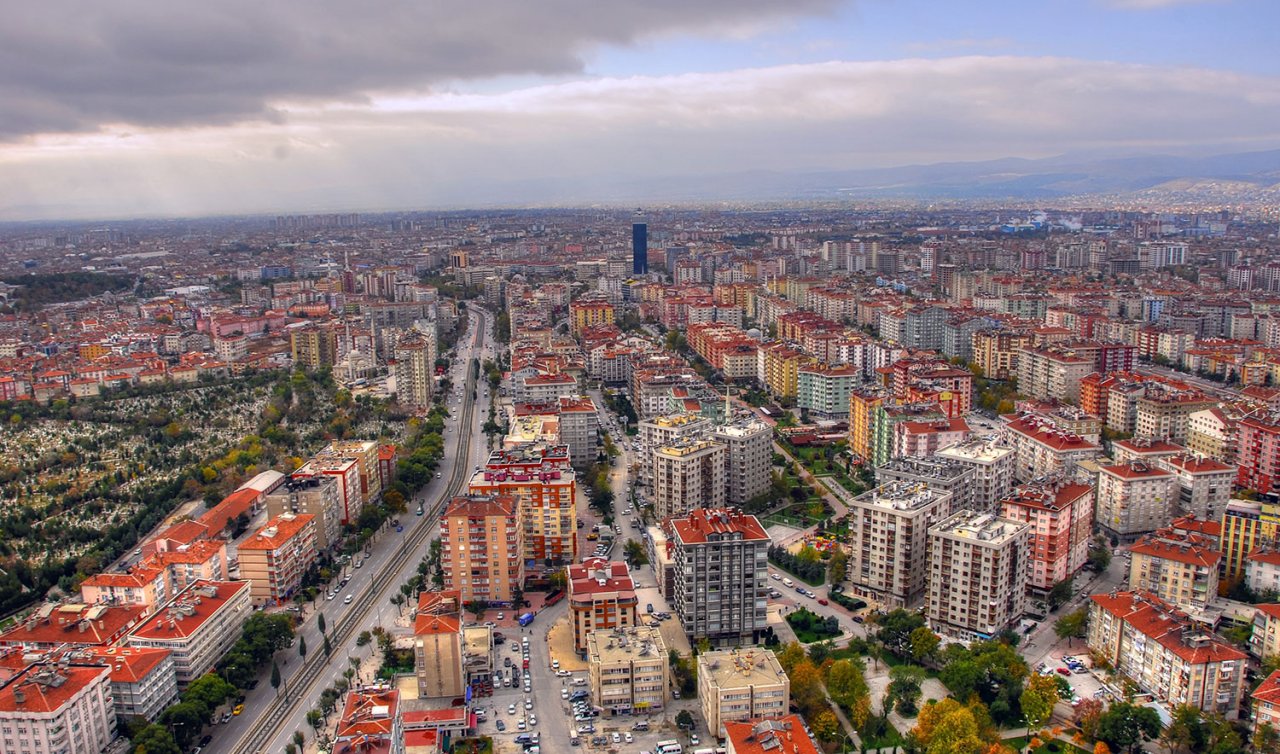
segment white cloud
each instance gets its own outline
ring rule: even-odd
[[[1065,59],[972,56],[932,60],[821,63],[706,74],[578,81],[491,95],[447,94],[319,108],[282,104],[283,121],[191,130],[116,129],[94,138],[44,137],[0,150],[6,181],[0,184],[0,216],[195,213],[336,207],[371,208],[588,200],[603,191],[618,195],[661,178],[758,170],[819,171],[1012,156],[1037,157],[1078,150],[1232,145],[1244,149],[1280,144],[1280,79],[1201,69],[1177,69]]]

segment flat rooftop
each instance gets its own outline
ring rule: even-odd
[[[706,673],[710,682],[721,689],[780,684],[785,682],[786,675],[775,655],[771,650],[755,648],[713,651],[699,655],[699,674]]]
[[[667,650],[659,629],[646,626],[635,626],[626,628],[614,629],[607,632],[600,631],[592,632],[587,635],[587,652],[590,660],[606,665],[635,661],[660,660],[664,665],[667,661]]]

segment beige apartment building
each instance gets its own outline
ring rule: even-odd
[[[778,717],[788,714],[790,700],[790,682],[773,651],[761,648],[744,648],[701,653],[698,658],[698,698],[702,713],[712,734],[721,738],[725,737],[724,723]]]
[[[303,575],[315,560],[318,553],[315,532],[315,517],[307,514],[283,513],[270,521],[256,533],[238,545],[240,576],[252,584],[251,597],[255,605],[279,604],[290,598],[301,583]]]
[[[1016,457],[1014,449],[993,438],[974,438],[941,450],[935,454],[934,458],[967,466],[973,470],[972,488],[969,494],[975,509],[990,510],[1009,494],[1013,488]]]
[[[1020,620],[1026,608],[1026,588],[1032,559],[1028,550],[1030,526],[1022,522],[967,510],[960,510],[928,529],[930,560],[926,617],[935,632],[966,640],[991,638]]]
[[[1177,493],[1176,479],[1170,471],[1141,462],[1125,465],[1109,465],[1099,467],[1097,488],[1096,517],[1099,527],[1106,533],[1127,542],[1133,541],[1140,535],[1166,526],[1174,518]]]
[[[516,588],[523,585],[524,573],[522,554],[523,529],[520,525],[518,503],[511,495],[467,495],[453,498],[441,518],[440,536],[445,589],[457,591],[463,603],[481,600],[491,603],[511,603]]]
[[[655,449],[652,458],[652,471],[655,514],[660,519],[683,515],[694,509],[724,507],[726,500],[725,472],[727,453],[727,446],[708,440],[681,440],[674,444]]]
[[[1131,558],[1128,579],[1129,589],[1149,593],[1182,610],[1194,614],[1209,606],[1218,596],[1219,568],[1222,554],[1203,537],[1192,533],[1173,529],[1162,529],[1140,539],[1129,548]]]
[[[1079,404],[1081,380],[1094,370],[1095,362],[1072,351],[1051,346],[1022,348],[1018,353],[1017,362],[1018,388],[1020,392],[1036,398],[1057,400],[1075,404]]]
[[[952,513],[952,494],[928,488],[924,485],[890,482],[860,495],[850,503],[850,557],[847,577],[851,584],[850,591],[887,609],[916,606],[925,600],[929,559],[927,539],[929,528]]]
[[[1242,695],[1247,656],[1194,623],[1183,613],[1150,594],[1139,592],[1114,592],[1092,595],[1087,643],[1089,650],[1096,652],[1120,674],[1168,706],[1189,705],[1208,713],[1220,714],[1236,720]]]
[[[763,422],[751,417],[718,427],[712,439],[725,446],[725,502],[730,505],[743,505],[754,498],[767,492],[771,483],[772,429]]]
[[[593,632],[587,636],[587,655],[589,670],[589,684],[593,703],[610,715],[645,713],[663,710],[669,687],[669,662],[666,648],[659,629],[645,626],[634,626],[630,628]]]
[[[316,475],[304,477],[290,478],[265,498],[268,515],[275,517],[285,513],[307,514],[315,517],[315,536],[317,549],[322,550],[337,544],[341,534],[342,516],[342,501],[337,480],[329,475]]]

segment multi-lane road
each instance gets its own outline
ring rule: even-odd
[[[355,642],[359,632],[392,622],[397,608],[388,601],[413,574],[437,534],[439,513],[450,498],[465,488],[473,460],[483,453],[483,436],[474,432],[477,410],[487,414],[488,391],[479,385],[479,373],[471,361],[492,352],[486,344],[491,315],[475,307],[469,313],[469,329],[459,343],[452,375],[455,393],[446,401],[451,413],[445,432],[446,453],[439,467],[439,477],[430,481],[409,503],[408,512],[400,517],[405,528],[401,534],[388,527],[380,534],[360,568],[350,571],[350,581],[333,600],[320,600],[317,611],[309,614],[297,633],[309,648],[304,660],[293,647],[279,653],[283,682],[278,692],[264,681],[246,695],[245,712],[226,725],[214,728],[214,739],[205,752],[242,754],[283,751],[296,730],[312,736],[304,716],[317,705],[320,692],[334,683],[350,667],[348,657],[367,657],[376,644],[357,649]],[[324,637],[319,630],[316,614],[324,614],[332,653],[326,658],[322,652]],[[425,512],[421,517],[413,515],[420,504]]]

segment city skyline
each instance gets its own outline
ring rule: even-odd
[[[537,8],[493,2],[449,9],[411,4],[370,17],[362,9],[262,7],[224,3],[176,19],[144,0],[111,11],[31,9],[0,35],[7,106],[0,118],[0,220],[69,219],[348,209],[362,210],[577,203],[650,198],[652,185],[748,171],[807,173],[1008,158],[1236,153],[1280,147],[1280,68],[1265,33],[1278,10],[1260,0],[1094,0],[1023,7],[1009,2],[938,4],[803,0],[780,9],[765,2],[699,2],[611,8],[567,2]]]

